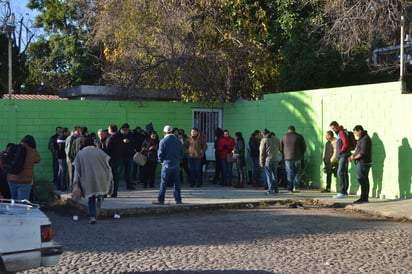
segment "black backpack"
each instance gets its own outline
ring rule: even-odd
[[[20,144],[13,144],[9,146],[7,150],[4,154],[4,164],[3,168],[6,173],[11,174],[17,174],[23,171],[26,157],[26,149],[24,145]]]

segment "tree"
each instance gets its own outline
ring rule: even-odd
[[[387,80],[394,76],[380,67],[381,74],[371,74],[375,68],[370,67],[373,48],[395,44],[399,41],[399,15],[406,14],[407,18],[412,18],[410,11],[410,1],[404,0],[348,0],[198,0],[144,0],[30,0],[29,6],[41,11],[36,24],[44,29],[44,33],[28,51],[28,62],[31,76],[25,81],[35,89],[43,88],[54,94],[58,89],[80,84],[93,84],[99,81],[111,86],[126,88],[128,95],[133,95],[140,88],[151,88],[180,94],[183,101],[213,101],[223,98],[227,101],[236,101],[239,97],[256,100],[261,94]],[[396,61],[391,68],[399,67]]]
[[[99,82],[101,74],[98,61],[100,53],[99,46],[92,46],[88,39],[90,32],[90,27],[93,23],[90,19],[92,18],[89,13],[93,11],[91,2],[86,0],[30,0],[28,6],[29,8],[38,10],[41,14],[36,17],[36,26],[42,29],[43,33],[35,42],[31,44],[27,51],[28,58],[27,62],[30,73],[25,83],[29,90],[39,93],[56,94],[58,90],[76,85],[85,84],[95,84]]]
[[[265,92],[273,88],[273,76],[275,68],[271,53],[244,31],[246,26],[233,26],[234,19],[229,5],[236,5],[236,2],[219,0],[213,1],[146,1],[126,0],[124,1],[95,1],[97,15],[95,29],[95,41],[103,41],[106,64],[104,71],[104,80],[111,85],[126,87],[132,92],[138,87],[163,89],[181,93],[183,101],[213,101],[223,97],[230,102],[240,97],[255,99]],[[260,22],[253,24],[248,20],[248,26],[256,28]]]
[[[393,72],[399,68],[399,62],[398,58],[392,58],[390,63],[383,64],[379,66],[372,66],[373,52],[375,48],[399,45],[399,31],[401,14],[412,19],[410,1],[400,1],[390,0],[386,1],[376,0],[351,1],[343,0],[329,0],[325,1],[313,0],[306,0],[284,1],[278,0],[279,16],[279,24],[289,37],[282,46],[281,53],[284,62],[281,68],[280,87],[283,91],[337,86],[385,81],[398,79]]]

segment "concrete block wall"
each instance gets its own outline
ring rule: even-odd
[[[376,196],[382,193],[388,198],[411,198],[412,152],[411,146],[412,132],[409,126],[412,115],[412,94],[401,94],[401,84],[396,82],[378,84],[294,92],[266,95],[262,101],[246,101],[238,103],[224,104],[223,124],[233,135],[237,131],[242,131],[246,142],[253,130],[267,128],[275,132],[279,139],[285,134],[289,125],[295,125],[296,129],[305,136],[308,148],[306,156],[309,161],[308,171],[311,187],[324,187],[324,175],[321,171],[322,167],[321,155],[324,143],[324,134],[329,128],[329,122],[336,120],[350,130],[359,123],[367,129],[372,139],[373,149],[373,167],[370,174],[371,184],[371,195]],[[214,107],[210,105],[173,102],[82,101],[62,101],[8,100],[0,100],[0,125],[3,130],[0,134],[0,147],[4,147],[9,142],[18,142],[26,133],[35,136],[42,160],[35,170],[35,180],[51,180],[51,158],[47,148],[48,138],[53,134],[57,125],[71,128],[75,125],[88,126],[90,132],[96,132],[98,128],[106,128],[111,123],[121,124],[127,121],[133,129],[137,125],[143,127],[151,121],[160,135],[163,125],[167,124],[188,130],[192,127],[192,109]],[[350,192],[354,194],[360,191],[353,168],[350,167]],[[337,184],[333,181],[334,189],[338,188]]]
[[[409,127],[412,113],[412,94],[401,94],[401,83],[395,82],[378,84],[315,90],[266,95],[263,101],[228,104],[224,106],[224,123],[232,132],[239,131],[245,132],[246,137],[255,129],[267,128],[274,131],[279,138],[285,134],[289,125],[295,125],[297,131],[304,135],[308,148],[306,156],[309,160],[309,166],[307,170],[310,176],[310,187],[325,187],[325,177],[322,173],[322,164],[321,155],[325,140],[324,136],[326,131],[330,129],[329,125],[331,121],[335,120],[351,131],[355,125],[361,124],[367,131],[372,139],[373,151],[373,166],[370,173],[371,188],[370,195],[377,197],[382,193],[388,198],[411,198],[412,154],[410,143],[412,139],[412,132]],[[355,194],[360,192],[359,185],[357,181],[354,166],[350,163],[350,193]],[[338,190],[338,183],[332,179],[333,188]]]
[[[54,134],[56,126],[68,127],[71,131],[74,125],[87,126],[90,132],[96,132],[100,128],[107,128],[109,124],[114,123],[119,127],[125,122],[129,123],[132,129],[137,126],[144,128],[146,124],[152,122],[155,129],[161,138],[164,124],[169,124],[175,127],[189,129],[192,127],[191,110],[196,105],[171,102],[136,102],[114,101],[54,101],[32,100],[0,100],[0,125],[3,130],[0,136],[0,148],[3,149],[8,142],[19,142],[27,133],[35,137],[38,149],[41,157],[41,161],[35,168],[35,181],[52,181],[51,156],[47,146],[49,137]]]

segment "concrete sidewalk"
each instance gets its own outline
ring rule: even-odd
[[[141,184],[138,184],[138,189],[133,191],[127,190],[123,187],[119,187],[118,198],[106,198],[98,214],[101,217],[112,217],[116,214],[121,216],[142,215],[181,212],[196,210],[211,210],[221,208],[243,208],[261,206],[268,204],[277,204],[289,206],[299,202],[305,207],[318,206],[328,206],[349,209],[400,220],[408,220],[412,221],[412,199],[392,200],[381,200],[377,198],[370,198],[369,203],[361,204],[354,204],[352,203],[360,197],[350,194],[348,198],[340,199],[331,198],[335,193],[322,193],[316,190],[302,190],[296,193],[288,194],[286,190],[281,189],[279,194],[271,196],[266,196],[263,188],[256,188],[249,186],[242,188],[224,187],[211,184],[207,184],[201,187],[191,187],[183,184],[181,193],[183,204],[177,205],[173,198],[173,188],[167,188],[165,205],[153,205],[151,202],[157,200],[158,188],[147,189],[143,189]],[[67,199],[71,204],[75,205],[84,212],[87,212],[87,200],[83,198],[80,202],[75,202],[70,199],[71,194],[57,192],[56,194],[62,199]]]

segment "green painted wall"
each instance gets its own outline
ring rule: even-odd
[[[360,124],[368,131],[373,143],[373,167],[370,175],[371,183],[371,195],[378,196],[381,192],[389,198],[404,197],[411,198],[412,150],[409,142],[412,138],[412,132],[409,127],[412,114],[412,94],[401,94],[399,82],[369,85],[265,95],[264,100],[229,104],[224,104],[224,125],[233,135],[237,131],[241,131],[247,141],[253,130],[267,128],[274,131],[279,138],[285,134],[289,125],[294,124],[298,131],[304,135],[308,146],[307,158],[309,159],[309,165],[307,169],[312,187],[321,187],[324,183],[324,176],[322,172],[321,154],[324,143],[324,134],[329,128],[329,123],[334,119],[352,131],[355,125]],[[48,139],[54,132],[55,125],[71,127],[78,124],[88,126],[90,132],[96,132],[98,128],[106,128],[109,123],[121,124],[127,122],[133,127],[138,125],[144,127],[147,123],[152,122],[156,130],[161,131],[164,124],[189,130],[192,126],[192,108],[201,108],[214,107],[209,105],[170,102],[81,101],[61,101],[9,100],[0,100],[0,125],[3,130],[0,134],[0,146],[4,147],[9,142],[17,142],[26,134],[32,134],[36,138],[42,161],[36,168],[35,180],[51,181],[51,158],[47,148]],[[350,165],[350,193],[357,193],[359,188],[353,168]],[[333,187],[337,187],[333,180]]]
[[[412,94],[401,94],[401,86],[399,82],[357,86],[329,89],[325,89],[266,95],[263,101],[228,104],[224,106],[224,124],[233,135],[235,131],[242,131],[244,136],[248,138],[253,130],[267,128],[274,131],[279,138],[285,134],[289,125],[295,125],[297,131],[304,135],[308,146],[307,157],[310,163],[308,169],[312,187],[324,187],[325,176],[321,173],[322,166],[321,155],[325,140],[324,136],[329,127],[330,122],[335,120],[351,131],[355,125],[360,124],[368,131],[373,143],[373,167],[370,174],[371,186],[370,195],[378,196],[381,192],[388,198],[411,198],[412,152],[410,144],[412,137],[412,132],[409,127],[412,115]],[[354,168],[350,163],[350,192],[354,194],[360,191]],[[332,179],[334,189],[338,187]]]
[[[0,100],[0,125],[3,130],[0,135],[0,147],[4,148],[8,142],[19,142],[25,134],[32,134],[36,140],[38,149],[41,156],[41,163],[36,165],[35,180],[42,181],[51,181],[52,177],[51,168],[51,156],[47,148],[48,140],[50,136],[54,134],[55,127],[59,125],[71,129],[75,125],[87,126],[90,132],[96,132],[100,128],[107,128],[110,123],[114,123],[119,126],[125,122],[129,123],[132,128],[139,126],[143,127],[151,121],[160,135],[165,124],[170,124],[174,127],[189,129],[192,127],[192,107],[198,107],[203,106],[198,104],[189,104],[170,102],[136,102],[114,101],[62,101],[24,100]]]

